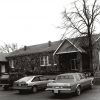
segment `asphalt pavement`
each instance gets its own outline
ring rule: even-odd
[[[0,100],[100,100],[100,85],[95,85],[93,89],[91,90],[87,90],[83,91],[81,95],[80,96],[76,96],[72,94],[68,95],[70,94],[65,95],[67,94],[62,94],[58,96],[54,96],[51,92],[47,91],[38,91],[40,92],[33,94],[35,93],[29,93],[19,94],[19,92],[14,90],[11,90],[5,91],[1,89],[0,90]]]

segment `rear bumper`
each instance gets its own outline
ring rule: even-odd
[[[47,88],[46,91],[52,91],[54,93],[71,93],[76,91],[69,89],[59,89]]]
[[[29,86],[25,87],[13,87],[13,89],[18,90],[31,90],[33,88],[31,87],[27,87]]]
[[[10,84],[0,84],[1,87],[8,86],[10,86]]]

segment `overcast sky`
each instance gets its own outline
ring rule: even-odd
[[[69,5],[74,0],[0,0],[0,45],[4,43],[2,42],[9,43],[18,43],[18,45],[32,45],[47,42],[50,40],[52,41],[59,40],[63,32],[58,28],[56,27],[60,25],[61,25],[62,20],[62,16],[61,14],[65,7]]]
[[[60,26],[62,21],[62,14],[61,14],[64,10],[65,7],[70,8],[71,2],[75,1],[73,0],[0,0],[0,45],[4,43],[16,43],[21,46],[22,45],[31,45],[38,44],[46,42],[50,41],[48,40],[54,41],[59,40],[61,37],[61,33],[62,35],[63,31],[56,27],[59,26]]]

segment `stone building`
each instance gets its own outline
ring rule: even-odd
[[[15,51],[8,55],[7,58],[9,61],[10,67],[15,70],[21,72],[25,73],[42,74],[55,74],[69,72],[91,72],[91,67],[89,63],[90,60],[88,52],[88,40],[86,36],[82,36],[84,37],[70,38],[72,39],[66,39],[62,41],[57,41],[53,42],[49,41],[50,42],[46,43],[30,46],[26,46],[23,48]],[[100,34],[97,34],[92,36],[93,50],[93,70],[95,71],[100,70]]]
[[[9,72],[9,63],[6,58],[6,56],[9,54],[5,53],[0,53],[0,76],[2,73],[6,73]]]

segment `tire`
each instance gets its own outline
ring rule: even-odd
[[[92,89],[94,84],[93,85],[93,80],[90,85],[90,89]]]
[[[37,92],[37,87],[35,86],[32,87],[32,92],[35,93]]]
[[[18,90],[20,94],[24,93],[24,91],[22,90]]]
[[[8,90],[9,88],[9,86],[4,86],[3,88],[4,90]]]
[[[78,97],[81,93],[81,89],[79,85],[78,87],[77,87],[75,92]]]

